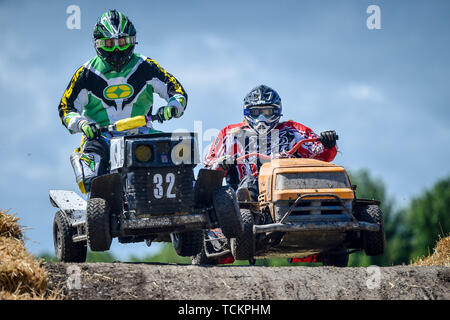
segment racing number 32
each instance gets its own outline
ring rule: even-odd
[[[155,184],[154,193],[154,197],[157,199],[162,199],[164,196],[164,191],[163,184],[164,180],[163,175],[159,174],[155,174],[153,177],[153,183]],[[166,192],[166,198],[176,198],[176,194],[172,193],[174,184],[175,182],[175,175],[172,173],[167,173],[165,177],[165,182],[168,184]]]

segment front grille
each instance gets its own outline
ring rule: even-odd
[[[194,176],[192,166],[176,166],[178,167],[147,168],[139,169],[128,173],[127,180],[127,195],[129,208],[134,211],[136,216],[147,215],[155,216],[180,213],[191,213],[194,206],[194,195],[193,186]]]
[[[291,216],[299,215],[322,214],[341,214],[346,212],[342,205],[340,201],[318,200],[307,201],[300,201],[294,209],[291,214]],[[350,210],[351,203],[344,203]],[[288,203],[288,207],[292,206],[294,203],[293,201]]]
[[[337,216],[343,214],[347,214],[347,212],[342,205],[340,201],[332,200],[301,200],[297,205],[292,211],[290,215],[291,217],[298,216],[312,216],[325,215],[330,216],[334,215]],[[276,204],[275,209],[276,215],[278,220],[282,218],[294,203],[294,201],[284,201]],[[351,213],[352,210],[352,200],[343,200],[344,204]]]
[[[313,200],[314,201],[300,201],[294,209],[291,215],[299,215],[320,214],[340,214],[346,211],[342,206],[342,204],[338,201]],[[288,207],[292,206],[294,202],[289,202]]]

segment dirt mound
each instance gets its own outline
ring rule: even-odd
[[[374,267],[364,268],[300,267],[225,266],[217,267],[147,263],[87,263],[81,264],[47,263],[42,264],[27,252],[23,244],[23,234],[16,216],[8,214],[0,210],[0,299],[57,299],[65,295],[70,299],[110,299],[203,300],[219,299],[230,300],[265,300],[348,299],[352,300],[363,299],[399,300],[404,299],[450,299],[449,237],[440,240],[431,256],[417,260],[414,266]]]
[[[70,299],[78,300],[91,299],[102,299],[205,300],[217,299],[234,300],[268,300],[347,299],[378,299],[382,300],[393,299],[450,299],[450,267],[428,267],[402,266],[375,268],[291,267],[227,266],[218,267],[145,263],[91,263],[79,264],[47,263],[43,266],[48,270],[50,287],[61,285]]]
[[[15,215],[11,215],[0,210],[0,300],[5,299],[54,299],[58,297],[58,293],[52,293],[48,291],[47,282],[47,275],[45,269],[41,267],[39,261],[35,260],[27,251],[24,246],[22,230],[18,223],[19,219]]]
[[[437,243],[434,249],[432,254],[427,257],[423,257],[416,259],[412,265],[421,266],[443,266],[450,267],[450,236],[446,236],[448,237],[441,238]]]

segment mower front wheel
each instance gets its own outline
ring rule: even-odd
[[[54,218],[53,227],[53,238],[54,242],[55,254],[57,258],[60,262],[85,262],[87,253],[86,241],[73,242],[73,237],[76,233],[76,229],[70,226],[70,224],[65,214],[61,211],[57,211]]]
[[[214,248],[211,243],[210,241],[206,241],[207,236],[205,233],[204,236],[203,245],[201,250],[198,254],[191,256],[191,264],[194,265],[217,265],[219,261],[215,258],[208,258],[206,252],[207,249],[209,253],[214,252]]]
[[[379,230],[374,232],[372,231],[361,231],[362,242],[362,246],[365,252],[369,256],[375,256],[383,254],[385,249],[385,234],[383,216],[381,211],[378,205],[367,205],[356,208],[356,218],[361,221],[378,224],[379,226]]]
[[[254,220],[251,210],[247,209],[240,209],[243,225],[243,232],[235,238],[230,239],[231,252],[235,260],[253,260],[254,256],[255,248],[255,242],[253,230]]]

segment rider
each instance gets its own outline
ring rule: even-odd
[[[59,115],[62,123],[71,133],[83,132],[81,146],[73,155],[79,155],[75,162],[81,162],[81,170],[76,171],[72,155],[71,160],[77,176],[82,176],[77,181],[82,192],[86,194],[90,191],[92,179],[99,175],[106,173],[109,163],[109,138],[122,134],[118,132],[101,134],[98,128],[108,125],[125,118],[143,115],[151,115],[153,106],[153,93],[156,93],[167,102],[167,105],[159,108],[156,113],[159,122],[182,116],[187,105],[187,95],[182,86],[177,79],[165,70],[155,61],[138,53],[134,53],[134,48],[136,44],[136,31],[131,21],[121,12],[114,10],[109,10],[99,18],[94,28],[93,37],[94,45],[97,55],[78,69],[72,78],[58,106]],[[139,128],[134,132],[147,133],[152,131],[151,124],[146,127]]]
[[[276,91],[266,85],[260,85],[249,92],[244,99],[244,122],[230,125],[221,130],[213,142],[211,148],[204,161],[205,167],[225,171],[227,182],[237,190],[237,194],[240,198],[240,190],[248,190],[250,199],[256,202],[259,193],[257,179],[258,171],[262,164],[260,158],[252,157],[242,162],[236,162],[236,158],[245,154],[256,152],[267,155],[276,156],[281,156],[288,151],[298,142],[307,138],[319,138],[320,142],[312,142],[303,144],[293,156],[299,158],[312,158],[329,162],[335,158],[337,151],[336,142],[337,136],[335,131],[324,131],[318,136],[309,128],[299,123],[293,121],[279,122],[282,112],[281,98]]]

